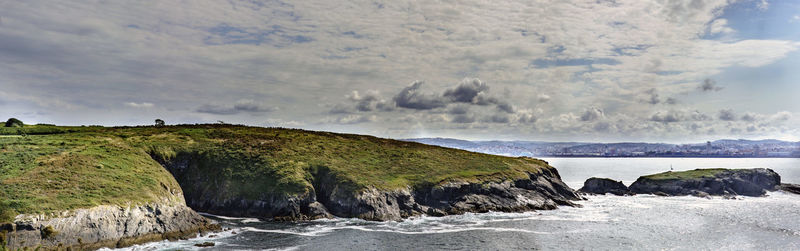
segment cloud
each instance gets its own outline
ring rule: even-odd
[[[717,86],[717,84],[715,80],[708,78],[706,78],[700,85],[698,88],[700,90],[704,92],[715,91],[719,91],[723,89],[723,87],[721,87]]]
[[[465,78],[459,85],[453,89],[449,89],[444,92],[443,97],[451,100],[451,102],[471,103],[476,104],[486,104],[485,98],[483,96],[489,89],[488,85],[482,82],[478,79],[473,79]]]
[[[497,97],[492,96],[488,94],[489,86],[485,83],[478,79],[464,78],[455,88],[447,89],[440,95],[424,93],[420,90],[423,84],[421,81],[415,81],[395,95],[393,99],[397,107],[419,110],[428,110],[445,107],[451,104],[467,104],[481,106],[495,105],[498,110],[508,113],[514,113],[515,107],[508,102]]]
[[[768,10],[769,6],[769,2],[766,0],[759,0],[759,2],[757,2],[756,6],[760,11],[764,11]]]
[[[451,122],[456,123],[471,123],[475,122],[475,117],[472,115],[462,114],[461,114],[454,116],[451,120]]]
[[[507,123],[511,122],[511,119],[509,115],[505,114],[494,114],[487,119],[488,122],[495,123]]]
[[[371,91],[367,91],[365,95],[360,95],[358,91],[354,91],[349,95],[347,97],[349,100],[355,103],[355,110],[362,112],[368,112],[377,110],[386,111],[390,111],[394,109],[394,107],[384,99],[383,99],[378,91],[373,90]]]
[[[651,116],[651,121],[666,123],[670,123],[683,121],[684,119],[684,114],[678,111],[671,111],[667,112],[659,112]]]
[[[726,25],[728,25],[727,19],[721,18],[715,20],[710,24],[709,29],[709,34],[726,34],[735,32],[736,31]]]
[[[753,21],[747,16],[728,15],[732,9],[743,7],[738,1],[723,0],[625,1],[504,1],[489,7],[481,1],[465,0],[455,7],[437,1],[391,2],[334,8],[339,2],[311,0],[269,5],[252,1],[168,1],[155,8],[146,2],[110,1],[103,4],[80,3],[60,4],[37,0],[7,2],[0,10],[0,81],[2,85],[4,108],[18,114],[49,110],[51,115],[28,118],[69,124],[130,124],[134,117],[157,112],[159,117],[174,117],[176,123],[204,122],[210,119],[194,112],[232,116],[228,119],[247,124],[262,124],[264,111],[277,121],[293,121],[307,129],[347,131],[397,137],[422,134],[473,137],[502,137],[598,140],[613,137],[632,139],[693,139],[709,131],[728,133],[728,123],[741,128],[753,123],[765,135],[797,135],[795,107],[782,100],[766,100],[759,104],[759,121],[745,121],[738,115],[733,122],[716,119],[718,109],[741,106],[735,102],[751,96],[741,88],[747,83],[725,85],[725,99],[700,99],[689,92],[715,92],[723,88],[715,82],[705,83],[704,78],[731,79],[738,70],[770,71],[771,67],[788,67],[785,59],[800,48],[795,38],[772,39],[734,30],[734,23]],[[793,91],[789,87],[778,85],[759,92],[761,98]],[[125,101],[142,104],[141,96],[159,109],[133,109]],[[673,104],[660,114],[643,104]],[[683,114],[682,121],[670,122],[670,109]],[[236,104],[239,97],[257,97],[259,102]],[[361,126],[345,126],[357,121],[371,121],[370,131]],[[787,114],[777,116],[771,107],[791,107]],[[493,116],[510,118],[508,123],[492,123]],[[404,85],[415,78],[427,81],[423,84]],[[760,1],[750,1],[746,7],[755,8]],[[600,111],[583,109],[590,106],[602,107]],[[470,122],[454,126],[453,121]]]
[[[128,102],[124,103],[124,105],[129,107],[136,108],[150,108],[154,107],[154,105],[153,103],[145,102],[138,103],[134,102]]]
[[[350,114],[337,118],[334,123],[343,124],[355,124],[373,122],[377,120],[377,117],[374,115],[364,115]]]
[[[543,103],[547,102],[551,100],[551,97],[549,95],[545,94],[538,94],[537,97],[537,101],[541,103]]]
[[[759,116],[757,114],[749,112],[746,112],[741,118],[741,120],[751,122],[753,122],[757,120]]]
[[[419,89],[425,84],[421,81],[414,81],[408,86],[402,89],[393,99],[398,107],[419,110],[429,110],[446,106],[446,102],[437,95],[421,93]]]
[[[643,101],[641,102],[655,105],[661,103],[661,100],[655,88],[651,88],[644,92],[644,94],[648,97],[640,100]]]
[[[583,113],[580,117],[581,122],[582,121],[593,121],[601,119],[605,116],[603,110],[599,108],[594,107],[590,107],[592,108],[585,109]]]
[[[260,104],[252,100],[247,99],[243,99],[238,101],[231,106],[221,105],[216,105],[210,104],[202,105],[194,111],[200,113],[205,113],[219,115],[232,115],[242,113],[263,113],[275,111],[278,109],[275,107],[264,107]]]
[[[736,120],[736,116],[733,111],[732,109],[723,109],[719,111],[718,115],[718,119],[722,120],[723,121],[734,121]]]
[[[697,121],[705,121],[713,119],[711,117],[711,116],[705,114],[699,111],[695,110],[696,111],[691,112],[690,116],[692,120]]]
[[[453,105],[448,109],[448,113],[451,114],[456,115],[467,114],[469,111],[469,106],[465,105]]]

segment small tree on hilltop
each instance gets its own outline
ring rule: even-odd
[[[14,118],[9,118],[5,124],[5,127],[21,127],[24,125],[23,122],[18,119]]]
[[[156,119],[155,122],[155,126],[160,127],[164,126],[165,124],[165,122],[164,121],[160,119]]]

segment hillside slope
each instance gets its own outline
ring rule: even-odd
[[[235,216],[243,215],[292,220],[335,216],[356,217],[373,220],[395,220],[418,214],[444,215],[467,212],[500,211],[516,211],[554,208],[558,205],[571,205],[570,200],[579,199],[572,190],[561,182],[556,170],[543,161],[530,158],[511,158],[368,136],[276,128],[267,128],[227,125],[181,125],[161,127],[79,127],[33,126],[0,129],[0,152],[3,164],[0,172],[0,222],[10,220],[18,214],[46,214],[105,205],[128,206],[186,199],[187,205],[198,211]]]

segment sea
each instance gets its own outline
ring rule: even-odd
[[[732,200],[720,197],[704,198],[687,196],[671,197],[659,197],[650,195],[618,196],[607,195],[587,196],[586,200],[577,202],[581,207],[562,206],[557,209],[519,213],[489,212],[440,217],[419,216],[401,221],[373,222],[348,218],[340,218],[292,223],[266,221],[254,218],[237,218],[205,214],[231,230],[182,241],[163,241],[129,247],[121,250],[800,250],[800,195],[776,191],[761,197],[738,197]],[[628,186],[640,176],[672,170],[689,170],[699,168],[770,168],[780,174],[784,183],[800,183],[800,159],[790,158],[543,158],[557,168],[563,180],[574,189],[579,189],[588,177],[604,177],[622,181]],[[214,247],[200,248],[193,245],[213,241]]]

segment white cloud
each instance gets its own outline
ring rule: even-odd
[[[124,105],[135,108],[150,108],[154,107],[154,103],[144,102],[139,103],[135,102],[125,102]]]
[[[720,18],[731,0],[617,1],[464,1],[455,6],[438,2],[392,1],[378,5],[338,1],[278,1],[272,4],[244,1],[135,2],[59,3],[32,0],[2,3],[0,32],[0,83],[20,104],[14,108],[36,112],[46,106],[58,114],[76,110],[109,109],[110,105],[147,96],[148,102],[128,102],[123,105],[136,108],[159,107],[125,111],[143,118],[160,109],[187,122],[201,122],[223,114],[233,121],[255,124],[271,119],[304,126],[325,128],[323,123],[355,125],[360,129],[397,128],[382,136],[414,135],[414,129],[435,132],[459,131],[465,134],[518,133],[522,138],[556,134],[574,138],[589,135],[647,136],[648,129],[664,137],[685,137],[699,131],[725,132],[716,113],[731,104],[698,101],[684,93],[696,92],[699,83],[735,67],[765,67],[800,49],[796,41],[738,38],[728,19]],[[419,78],[427,84],[411,88],[397,109],[395,95]],[[114,124],[116,119],[88,111],[79,123],[91,124],[103,118]],[[761,110],[762,117],[778,121],[784,117]],[[754,132],[770,133],[780,128],[764,126]],[[493,97],[493,106],[471,105],[489,101]],[[725,39],[707,39],[707,35],[724,35]],[[724,95],[734,93],[726,82]],[[756,5],[767,9],[767,1],[758,1]],[[454,107],[455,102],[472,108]],[[735,123],[746,123],[736,116]]]

